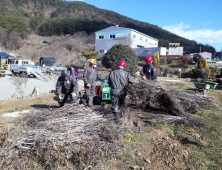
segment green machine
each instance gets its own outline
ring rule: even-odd
[[[108,80],[104,80],[106,81],[103,81],[101,85],[97,85],[95,91],[96,89],[96,95],[98,95],[101,99],[103,101],[109,101],[111,100],[111,96],[110,95],[111,89],[108,84]]]

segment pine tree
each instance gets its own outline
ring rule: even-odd
[[[131,73],[137,72],[136,71],[138,67],[137,61],[137,57],[136,55],[131,48],[125,45],[119,44],[118,45],[114,45],[105,55],[102,60],[102,62],[103,66],[107,68],[111,68],[113,71],[116,68],[119,62],[120,61],[122,60],[126,62],[126,66],[125,70]]]

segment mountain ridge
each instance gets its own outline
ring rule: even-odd
[[[72,34],[79,31],[84,31],[88,33],[94,33],[94,32],[112,25],[118,25],[121,27],[131,28],[155,38],[159,40],[159,45],[162,46],[168,47],[169,43],[179,43],[184,47],[185,53],[199,52],[199,46],[204,51],[215,53],[215,49],[209,45],[205,45],[198,43],[195,41],[184,38],[155,25],[145,22],[136,20],[109,10],[101,9],[83,2],[77,1],[72,2],[68,2],[60,0],[3,0],[0,4],[2,9],[3,7],[5,11],[11,12],[16,11],[24,12],[23,19],[27,22],[28,28],[40,35],[57,35]],[[5,27],[2,23],[0,17],[0,26]],[[20,13],[17,17],[22,15]]]

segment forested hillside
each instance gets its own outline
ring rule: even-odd
[[[84,31],[89,34],[112,25],[118,25],[122,27],[132,28],[155,38],[159,39],[159,46],[168,46],[169,42],[178,43],[185,47],[185,52],[199,52],[199,47],[201,46],[202,51],[216,52],[212,46],[207,45],[199,44],[197,42],[186,39],[163,29],[155,25],[135,20],[112,11],[100,9],[86,3],[77,1],[73,2],[68,2],[60,0],[1,0],[0,5],[0,26],[4,30],[0,29],[0,37],[6,34],[9,36],[11,32],[15,32],[23,38],[32,32],[34,32],[42,36],[62,35],[71,34],[78,32]]]

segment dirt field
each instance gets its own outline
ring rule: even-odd
[[[17,162],[26,161],[25,157],[31,157],[29,164],[25,163],[22,166],[15,163],[8,165],[0,160],[0,167],[27,169],[50,169],[49,167],[57,169],[106,169],[113,170],[138,169],[138,170],[155,169],[221,169],[221,142],[222,115],[220,109],[213,107],[202,108],[195,113],[196,117],[205,119],[208,124],[204,127],[199,127],[191,126],[178,122],[169,124],[149,121],[153,115],[160,113],[153,110],[127,108],[123,116],[123,123],[120,127],[116,127],[113,123],[113,117],[110,111],[110,104],[99,106],[95,106],[87,110],[85,114],[91,111],[96,113],[96,115],[101,114],[101,119],[94,125],[101,136],[96,137],[94,133],[95,141],[99,137],[103,142],[99,142],[99,146],[93,142],[87,151],[88,144],[91,141],[69,145],[66,147],[77,147],[78,152],[73,151],[73,155],[68,159],[63,158],[62,155],[66,155],[66,148],[59,148],[59,160],[53,160],[57,157],[55,152],[43,152],[43,150],[39,150],[37,156],[35,152],[32,154],[23,151],[24,159],[19,158]],[[51,94],[27,100],[21,100],[10,102],[0,104],[0,115],[10,112],[25,110],[37,110],[37,114],[43,115],[52,113],[61,119],[62,115],[58,107],[55,96]],[[13,132],[14,127],[23,127],[19,120],[30,118],[24,115],[16,118],[0,118],[0,138],[1,142],[0,147],[1,148],[0,155],[3,155],[6,147],[9,146],[7,135]],[[160,81],[160,84],[190,91],[194,88],[193,84],[189,82],[172,82]],[[222,90],[210,90],[208,96],[213,96],[218,107],[222,107]],[[77,110],[82,108],[74,105],[76,111],[72,110],[63,116],[68,116],[70,121],[76,119],[75,116],[79,117],[83,116]],[[43,121],[40,118],[38,122],[46,122],[46,116]],[[39,115],[31,115],[35,120]],[[10,153],[17,152],[12,147]],[[86,155],[95,153],[91,158]],[[91,149],[97,148],[96,153]],[[61,165],[55,166],[59,161]],[[101,126],[103,121],[105,127]],[[87,135],[87,126],[85,132]],[[69,162],[63,164],[66,160]],[[63,127],[57,126],[58,129]],[[118,134],[118,138],[114,136]],[[48,158],[48,166],[46,163]],[[114,152],[110,153],[111,149]]]

